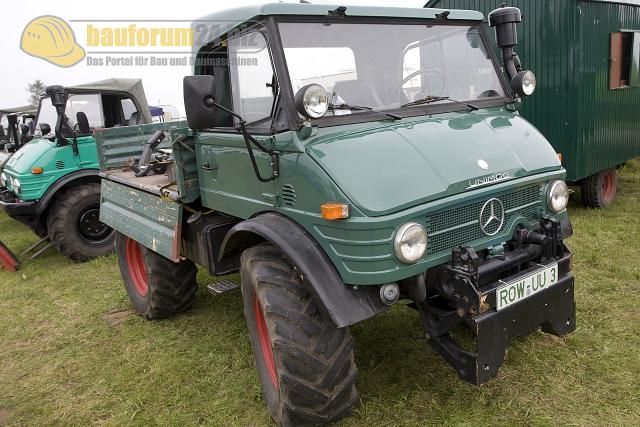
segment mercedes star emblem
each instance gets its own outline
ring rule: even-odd
[[[496,198],[492,198],[485,202],[480,211],[479,222],[481,230],[488,236],[493,236],[499,232],[503,225],[505,217],[504,207],[501,201]]]

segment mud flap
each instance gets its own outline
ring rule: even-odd
[[[20,265],[20,263],[16,256],[0,241],[0,269],[10,272],[16,272]]]

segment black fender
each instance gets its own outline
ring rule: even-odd
[[[99,173],[99,169],[82,169],[70,173],[60,178],[52,184],[38,202],[38,214],[44,213],[55,197],[58,191],[72,183],[72,182],[81,180],[85,182],[90,181],[100,182]]]
[[[290,260],[302,277],[304,282],[310,287],[316,301],[337,327],[345,327],[379,314],[389,308],[379,299],[379,286],[360,286],[355,288],[344,283],[332,262],[317,242],[298,224],[289,218],[271,211],[241,222],[232,227],[223,240],[219,254],[219,261],[229,252],[237,252],[261,241],[267,241],[280,250]]]

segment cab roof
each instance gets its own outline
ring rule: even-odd
[[[143,85],[141,79],[119,78],[111,78],[95,82],[71,86],[65,86],[65,89],[71,94],[110,92],[123,93],[128,95],[135,100],[140,112],[145,119],[147,124],[152,122],[151,116]]]
[[[195,32],[202,31],[202,26],[206,27],[207,39],[198,40],[193,44],[196,52],[203,46],[225,34],[234,28],[258,18],[273,15],[327,16],[329,12],[335,10],[343,5],[337,4],[283,3],[270,3],[266,4],[227,9],[207,15],[193,22],[192,26]],[[408,18],[436,19],[436,15],[446,10],[450,12],[447,18],[451,20],[463,20],[482,21],[483,14],[476,11],[465,10],[391,7],[357,6],[346,6],[345,16],[371,17]]]
[[[9,108],[0,108],[0,114],[36,114],[37,112],[37,106],[30,105],[26,105],[24,106]]]

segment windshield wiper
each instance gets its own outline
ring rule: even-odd
[[[328,111],[344,110],[363,111],[368,111],[384,115],[394,120],[399,120],[403,118],[403,117],[392,113],[376,110],[375,111],[372,107],[364,106],[353,105],[345,103],[339,104],[329,104]]]
[[[431,95],[401,105],[401,108],[418,105],[430,104],[430,103],[442,101],[446,100],[467,106],[471,111],[475,111],[479,110],[479,107],[469,103],[453,99],[447,96],[429,96]]]

